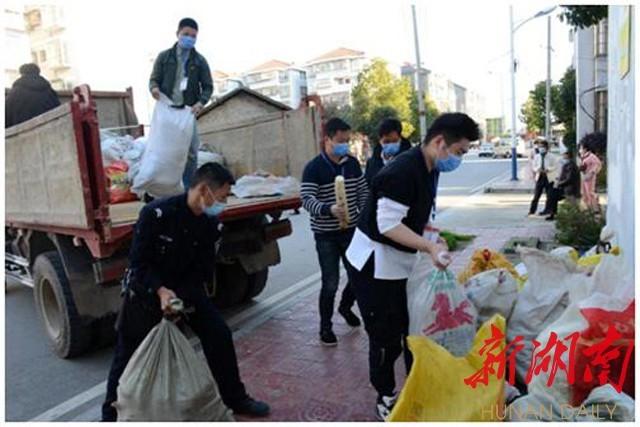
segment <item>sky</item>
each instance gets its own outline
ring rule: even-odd
[[[509,3],[501,1],[411,0],[203,0],[157,1],[66,1],[46,2],[64,6],[70,44],[69,49],[80,81],[89,83],[95,90],[121,90],[133,85],[137,111],[142,122],[148,122],[148,111],[152,105],[146,86],[153,58],[174,43],[177,23],[183,16],[191,16],[198,21],[200,29],[196,47],[207,59],[213,69],[229,72],[242,72],[272,58],[301,64],[339,46],[365,51],[370,57],[383,57],[396,70],[406,61],[415,62],[411,4],[416,4],[422,65],[446,75],[455,82],[485,96],[488,116],[510,115],[509,44]],[[515,50],[519,65],[516,81],[518,110],[535,83],[546,78],[546,17],[532,20],[519,29],[515,36]],[[558,9],[552,13],[552,81],[557,82],[572,61],[573,46],[569,39],[569,27],[557,19]],[[552,5],[548,0],[515,2],[513,15],[516,23]]]

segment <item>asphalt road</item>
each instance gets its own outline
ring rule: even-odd
[[[5,376],[6,392],[5,413],[7,421],[28,421],[58,406],[73,407],[74,403],[68,401],[92,388],[100,385],[106,378],[112,354],[112,348],[102,349],[72,360],[60,360],[50,351],[44,332],[36,316],[31,289],[10,283],[7,289],[5,308],[5,329],[6,333],[5,350]],[[225,312],[225,318],[232,319],[250,314],[265,307],[295,296],[299,290],[317,283],[318,263],[312,234],[309,229],[307,215],[302,210],[300,215],[291,215],[294,231],[292,235],[280,240],[282,263],[271,269],[267,288],[254,302]],[[438,196],[439,210],[445,210],[456,200],[463,198],[480,189],[482,185],[505,176],[510,171],[510,162],[506,160],[481,160],[470,154],[458,170],[441,175]],[[96,415],[98,397],[94,397],[91,417],[79,416],[78,420],[89,420]],[[253,316],[260,322],[261,316]],[[292,295],[286,295],[290,288]]]

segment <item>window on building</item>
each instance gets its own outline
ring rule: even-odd
[[[608,50],[607,46],[608,40],[607,36],[608,28],[607,20],[603,18],[599,23],[596,28],[595,36],[596,38],[595,49],[596,47],[596,56],[607,55],[607,50]]]
[[[285,83],[289,81],[289,75],[288,71],[280,71],[279,74],[279,79],[280,83]]]
[[[596,94],[596,100],[595,123],[596,131],[601,132],[606,132],[607,128],[607,116],[608,112],[607,105],[607,91],[597,91]]]
[[[38,57],[37,52],[33,51],[31,51],[32,62],[38,64]]]
[[[46,50],[40,50],[38,54],[39,64],[45,63],[47,61],[47,57]]]
[[[334,61],[332,64],[332,68],[335,70],[344,70],[347,68],[347,64],[346,61],[342,60],[343,61]]]
[[[288,98],[290,94],[290,88],[287,86],[282,86],[280,89],[279,93],[281,98]]]

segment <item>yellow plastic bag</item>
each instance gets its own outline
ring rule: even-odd
[[[600,262],[603,256],[608,255],[603,253],[589,256],[584,256],[578,259],[577,263],[580,267],[584,267],[590,269],[595,268]],[[609,253],[616,256],[620,254],[620,250],[619,246],[614,246]]]
[[[514,267],[502,254],[486,249],[479,249],[474,252],[467,267],[458,275],[458,282],[462,284],[466,283],[470,278],[485,271],[500,268],[507,269],[517,281],[520,277]]]
[[[413,365],[404,387],[390,416],[389,421],[415,422],[420,421],[495,421],[503,417],[505,380],[490,376],[487,385],[479,384],[474,388],[464,383],[464,379],[470,377],[482,368],[486,355],[479,354],[485,340],[491,337],[491,327],[492,323],[505,334],[506,324],[505,319],[499,315],[494,315],[491,319],[484,323],[476,335],[472,349],[465,357],[455,357],[428,338],[419,336],[408,336],[408,344],[413,356]],[[506,344],[503,340],[500,346],[490,353],[496,354],[504,350]]]

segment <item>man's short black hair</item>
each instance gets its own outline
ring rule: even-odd
[[[41,71],[38,65],[34,63],[28,63],[20,66],[19,71],[20,75],[24,76],[27,75],[39,75]]]
[[[228,183],[228,184],[233,185],[235,181],[233,176],[229,170],[220,164],[212,162],[208,162],[201,166],[196,172],[191,184],[190,188],[194,188],[203,182],[212,189],[216,189],[221,187]]]
[[[187,27],[194,28],[197,32],[198,30],[198,26],[197,22],[193,19],[187,17],[180,20],[178,28],[178,33],[182,28]]]
[[[326,134],[329,138],[333,138],[338,131],[347,131],[351,130],[350,125],[343,120],[339,118],[332,118],[327,121],[325,126]]]
[[[438,116],[429,128],[422,144],[428,144],[434,138],[439,135],[443,135],[447,145],[451,145],[465,138],[470,141],[477,141],[480,137],[480,133],[478,125],[471,117],[466,114],[457,112],[453,113],[445,113]]]
[[[391,133],[395,131],[400,135],[402,132],[402,123],[397,119],[393,118],[389,118],[382,121],[379,127],[378,136],[382,137]]]

